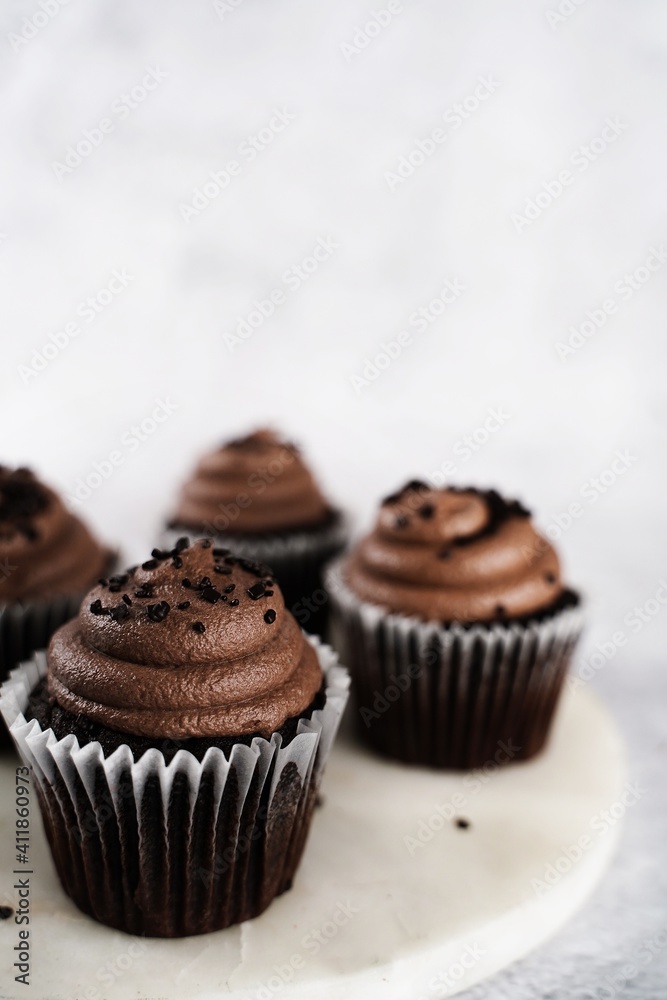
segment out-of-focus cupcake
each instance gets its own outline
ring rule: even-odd
[[[374,529],[344,558],[329,568],[326,582],[332,598],[334,640],[351,671],[363,737],[382,753],[406,762],[460,769],[529,758],[544,746],[582,622],[579,595],[562,583],[557,552],[534,528],[528,511],[517,501],[506,501],[496,492],[471,489],[435,489],[414,480],[382,503]]]
[[[180,533],[187,532],[213,537],[218,542],[251,559],[263,561],[271,567],[280,583],[286,603],[300,624],[311,633],[323,632],[327,615],[327,595],[323,587],[322,572],[324,565],[345,547],[347,536],[346,519],[324,497],[296,446],[281,439],[271,430],[261,430],[248,436],[231,441],[201,459],[191,478],[185,483],[170,525],[166,544],[171,544]]]
[[[17,669],[3,687],[0,705],[22,759],[33,768],[47,836],[62,886],[80,908],[99,921],[134,934],[174,937],[210,932],[256,916],[291,885],[305,842],[324,765],[346,700],[349,679],[332,650],[302,633],[267,568],[232,556],[203,539],[191,546],[183,538],[169,552],[163,551],[117,578],[119,585],[99,584],[86,596],[78,617],[54,633],[48,650]]]
[[[75,615],[83,595],[96,579],[109,571],[115,555],[95,539],[84,523],[67,509],[56,493],[37,479],[29,470],[0,467],[0,680],[4,679],[12,668],[35,650],[45,646],[55,629]],[[7,743],[5,731],[0,726],[0,742]]]

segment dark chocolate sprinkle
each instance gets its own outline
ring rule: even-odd
[[[253,585],[247,589],[247,593],[253,600],[257,600],[265,595],[265,589],[263,584],[260,582]]]
[[[211,543],[210,539],[206,539],[202,541],[201,546],[202,549],[206,549],[210,548],[212,543]]]
[[[224,588],[224,593],[228,594],[234,591],[236,585],[232,583],[233,584],[231,584]]]
[[[129,610],[126,604],[122,603],[110,610],[110,617],[117,622],[121,622],[129,617]]]
[[[231,607],[235,607],[239,605],[239,601],[238,599],[234,599],[229,602],[229,606]]]
[[[150,620],[154,622],[162,622],[167,616],[170,610],[170,606],[167,601],[162,601],[156,604],[148,605],[147,610],[147,615]]]
[[[107,582],[109,582],[104,578],[99,578],[97,581],[98,585],[105,587],[107,586]]]
[[[219,574],[229,575],[233,572],[230,566],[226,566],[214,565],[214,571]]]
[[[178,603],[177,608],[180,610],[185,610],[189,608],[190,606],[190,601],[185,601]]]
[[[159,561],[165,560],[170,557],[171,553],[167,551],[164,551],[158,548],[154,548],[151,553],[153,558]]]
[[[266,590],[263,596],[268,597],[272,596],[274,595],[274,591],[271,589],[267,590]]]
[[[143,583],[140,588],[136,591],[134,596],[138,598],[150,598],[154,596],[153,589],[153,585],[149,583]]]
[[[110,593],[116,593],[120,592],[121,588],[121,584],[110,584],[108,588]]]
[[[142,569],[147,570],[155,569],[158,565],[157,559],[148,560],[141,564],[142,565]]]
[[[216,588],[211,586],[207,586],[202,590],[201,595],[202,599],[203,599],[209,603],[214,604],[218,602],[222,596]]]
[[[131,606],[132,606],[132,601],[129,596],[128,594],[123,594],[122,600],[124,601],[126,605]]]
[[[102,604],[101,600],[97,598],[90,606],[90,610],[92,614],[97,615],[102,615],[107,613]]]
[[[214,557],[223,557],[229,554],[229,549],[217,547],[213,547],[212,553]]]
[[[183,587],[186,588],[191,588],[192,585],[190,580],[187,578],[183,578],[181,582]]]
[[[424,519],[428,519],[432,518],[435,512],[435,507],[431,504],[424,504],[418,511],[419,516]]]
[[[192,628],[197,634],[202,634],[206,631],[205,626],[201,621],[197,621],[192,624]]]
[[[183,561],[181,557],[176,555],[173,559],[172,563],[173,567],[177,569],[181,569],[183,566]]]
[[[176,542],[174,548],[174,552],[178,553],[189,547],[190,543],[188,537],[182,535]]]
[[[275,622],[277,616],[275,610],[270,609],[265,612],[264,617],[264,621],[269,624],[271,624]]]

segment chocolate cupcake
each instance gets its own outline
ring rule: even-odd
[[[138,935],[173,937],[211,932],[258,915],[291,884],[303,850],[322,773],[346,699],[348,678],[331,650],[302,633],[267,568],[201,541],[191,546],[182,538],[171,551],[154,550],[152,558],[90,591],[78,616],[53,635],[49,649],[15,671],[3,687],[0,705],[22,759],[33,768],[45,828],[62,886],[80,909],[102,923]]]
[[[327,598],[322,581],[322,566],[344,548],[347,536],[346,520],[324,497],[296,447],[282,440],[271,430],[261,430],[246,437],[230,441],[219,449],[203,457],[190,480],[185,484],[170,526],[167,544],[172,544],[179,533],[188,532],[212,537],[238,554],[268,563],[279,581],[287,606],[307,632],[322,633],[326,625]]]
[[[67,510],[60,498],[48,487],[38,481],[29,470],[0,467],[0,680],[4,679],[12,668],[36,649],[43,648],[56,628],[76,614],[83,595],[96,579],[110,570],[114,554],[96,540],[82,521]],[[9,745],[4,728],[0,727],[0,742]]]
[[[435,489],[414,480],[383,502],[374,528],[347,557],[330,567],[326,577],[333,604],[335,641],[351,671],[359,711],[358,718],[364,738],[382,753],[406,762],[455,769],[480,767],[488,762],[526,759],[541,751],[547,738],[569,661],[582,624],[579,596],[562,583],[558,558],[551,544],[535,530],[528,511],[517,501],[505,501],[497,492],[472,489]]]

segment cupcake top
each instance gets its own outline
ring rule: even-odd
[[[485,622],[524,617],[548,608],[563,594],[558,558],[550,543],[533,528],[529,512],[517,501],[505,501],[497,492],[455,488],[435,489],[414,480],[383,501],[373,531],[364,538],[346,560],[343,572],[347,584],[360,598],[395,613],[444,622]]]
[[[215,451],[203,457],[189,481],[184,486],[172,523],[212,535],[223,533],[257,534],[319,526],[331,517],[331,509],[295,446],[282,440],[272,430],[260,430],[248,436],[230,441]]]
[[[56,493],[35,478],[32,472],[23,468],[13,470],[0,466],[0,603],[47,598],[82,592],[107,568],[113,553],[96,541],[83,522],[68,510]]]
[[[233,555],[205,539],[191,544],[183,537],[171,551],[154,550],[151,559],[96,586],[84,599],[78,618],[56,631],[48,650],[48,692],[65,710],[83,715],[111,729],[138,736],[179,739],[212,736],[270,735],[288,719],[297,716],[309,706],[322,685],[322,672],[315,651],[286,607],[268,567]]]

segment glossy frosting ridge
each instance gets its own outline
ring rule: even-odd
[[[549,542],[535,530],[528,511],[518,502],[504,500],[497,492],[468,489],[436,489],[414,480],[383,502],[373,530],[361,541],[344,563],[343,572],[347,584],[362,599],[396,613],[444,622],[487,622],[529,616],[551,606],[563,592],[558,556]]]
[[[332,511],[296,447],[282,440],[272,430],[260,430],[246,437],[230,441],[201,459],[193,475],[184,485],[172,523],[205,534],[238,533],[261,533],[315,526],[326,522]]]
[[[86,596],[77,619],[62,627],[53,637],[49,648],[49,692],[66,711],[82,714],[107,727],[139,736],[179,739],[199,736],[270,735],[286,721],[309,707],[323,680],[317,656],[289,612],[268,567],[235,556],[203,539],[191,545],[183,538],[171,551],[154,550],[152,559],[99,585]]]
[[[0,603],[47,598],[84,592],[109,565],[113,554],[97,541],[83,522],[66,508],[59,496],[36,478],[30,470],[0,467]]]

